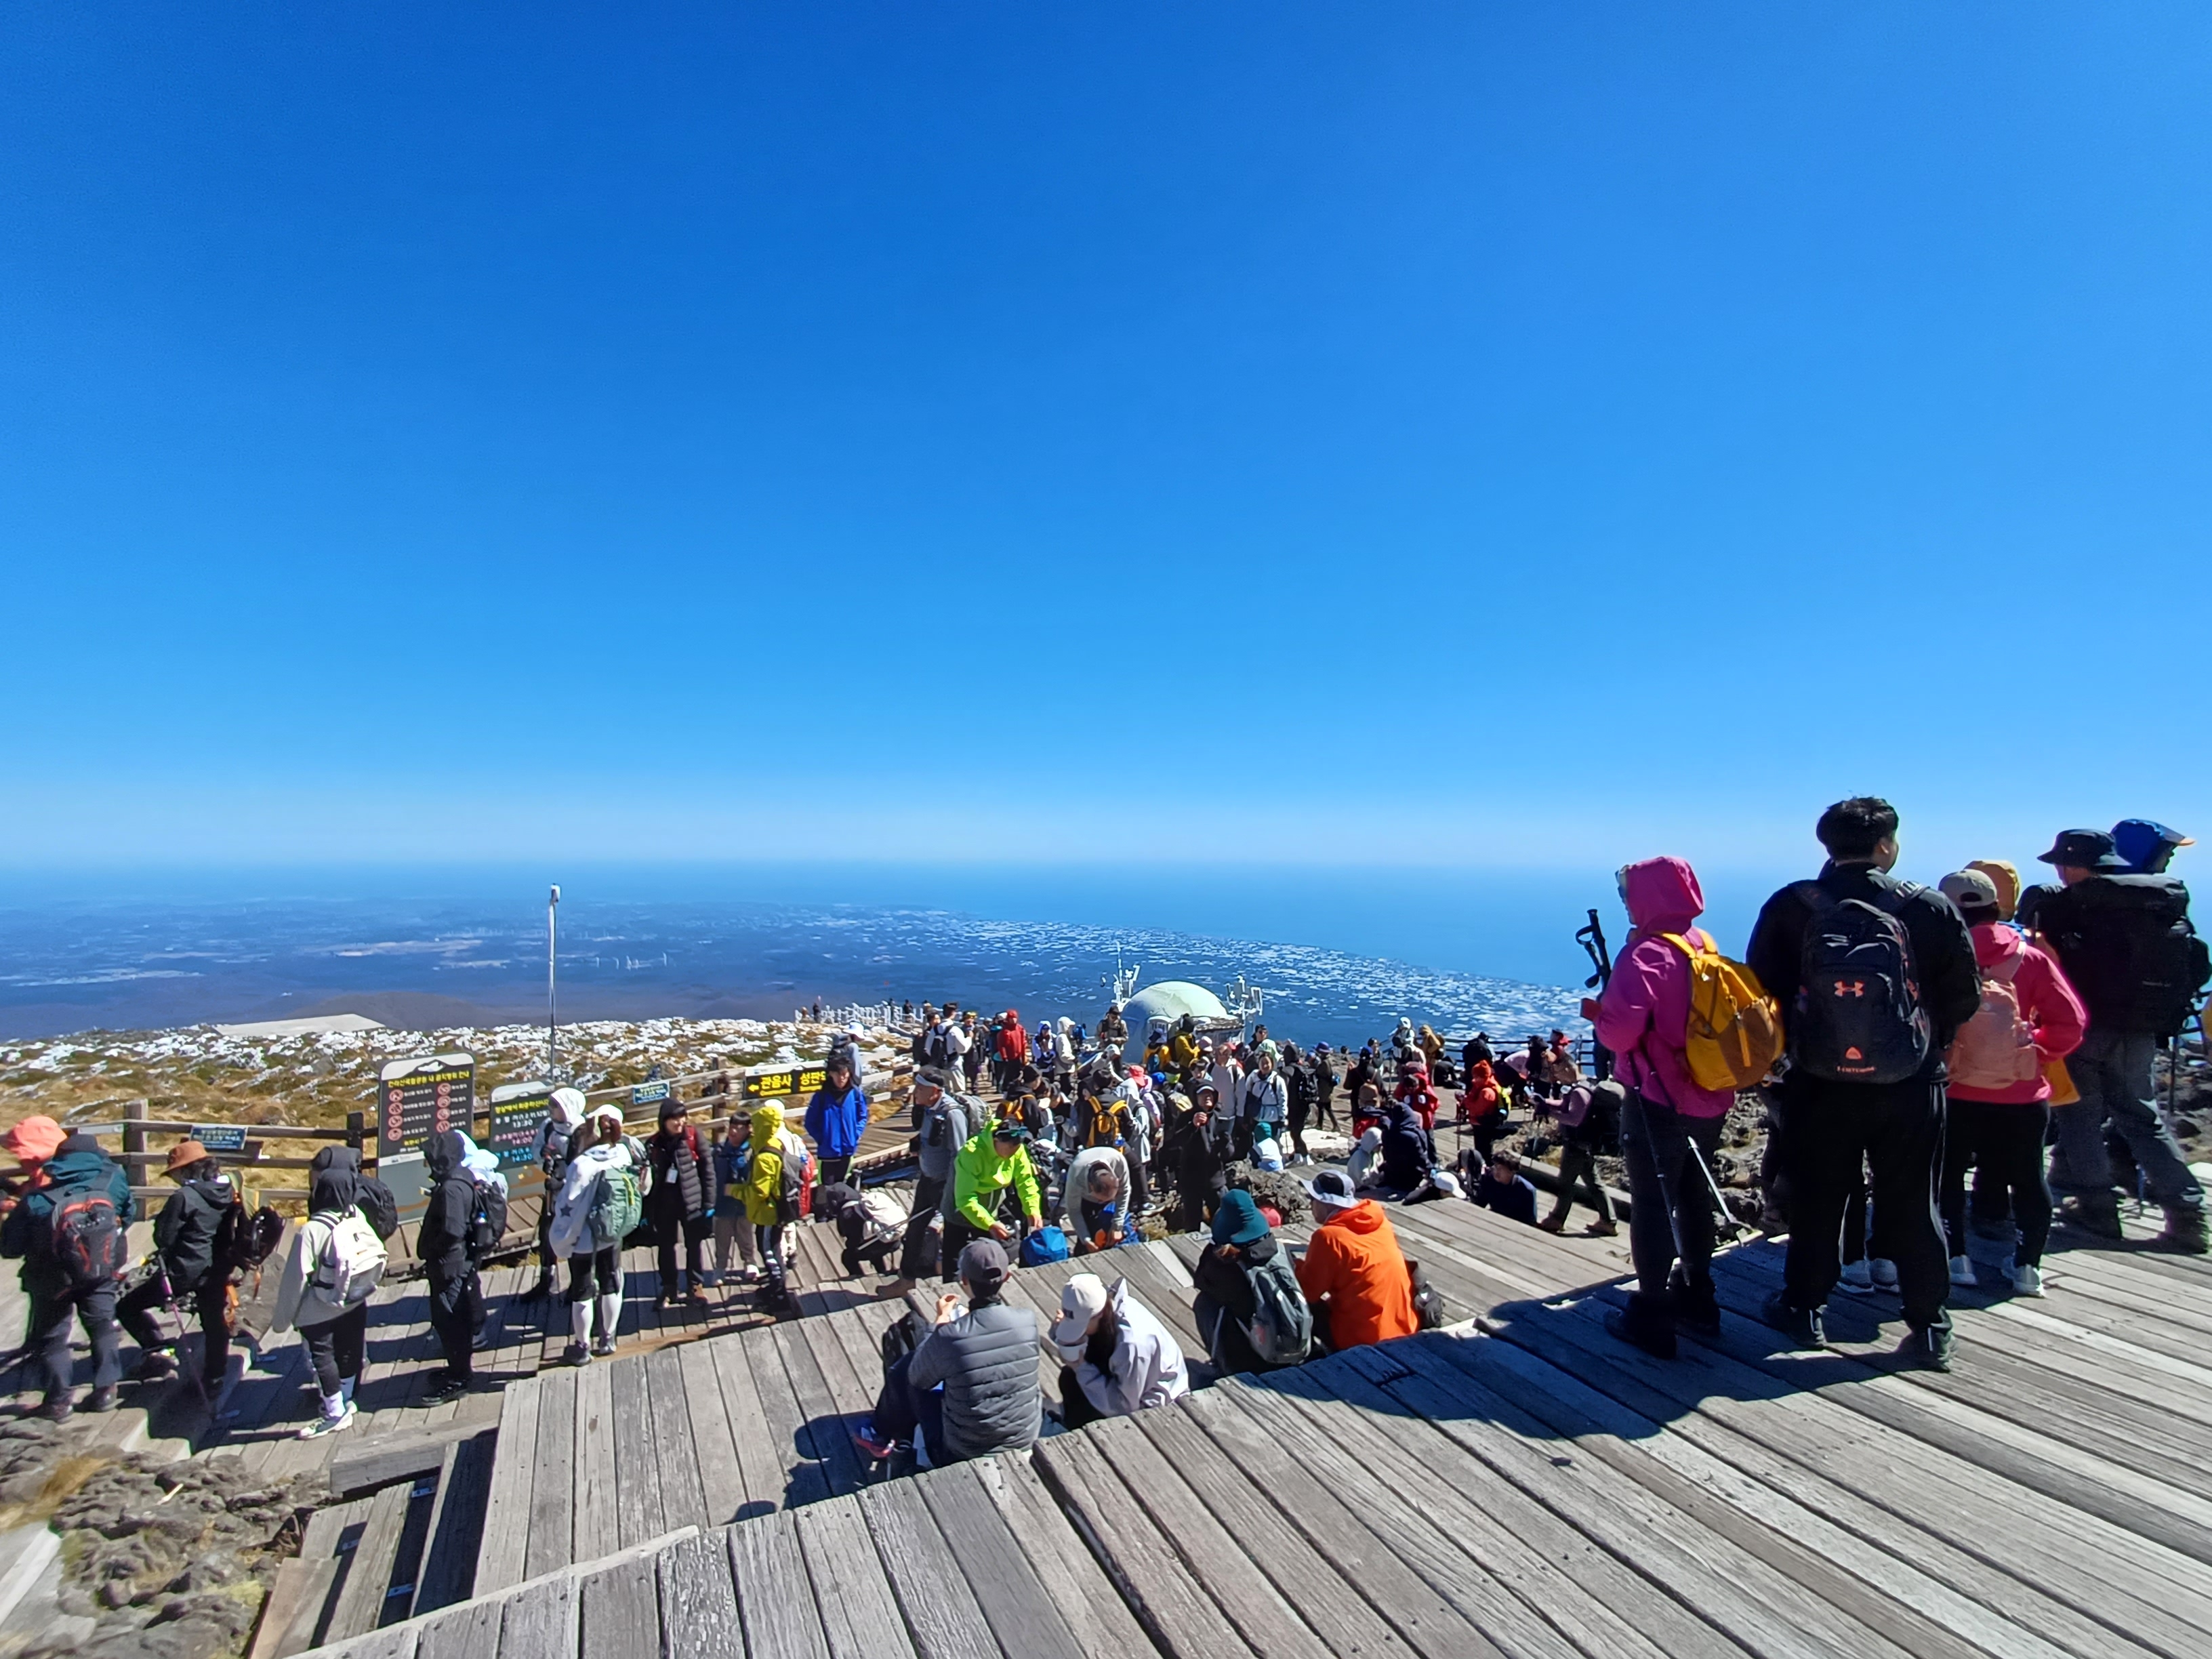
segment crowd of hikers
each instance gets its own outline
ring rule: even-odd
[[[1788,1235],[1783,1284],[1762,1311],[1796,1343],[1821,1346],[1832,1291],[1895,1291],[1910,1363],[1950,1368],[1950,1290],[1979,1282],[1969,1238],[2009,1237],[2004,1285],[2038,1297],[2053,1216],[2094,1237],[2119,1238],[2124,1184],[2163,1208],[2158,1249],[2206,1253],[2204,1194],[2157,1102],[2154,1060],[2193,1018],[2212,968],[2169,861],[2191,839],[2147,820],[2061,833],[2041,857],[2057,879],[2031,887],[2003,860],[1978,860],[1926,887],[1898,878],[1898,814],[1870,796],[1837,802],[1816,823],[1826,862],[1765,902],[1738,961],[1697,923],[1705,906],[1696,872],[1679,857],[1641,860],[1617,875],[1632,931],[1595,980],[1589,1068],[1563,1030],[1500,1054],[1482,1033],[1456,1046],[1411,1018],[1352,1054],[1161,1018],[1133,1033],[1115,1004],[1094,1028],[923,1004],[912,1036],[912,1188],[863,1183],[852,1167],[872,1116],[855,1031],[840,1037],[797,1121],[773,1099],[732,1111],[710,1140],[688,1105],[671,1097],[649,1137],[572,1087],[555,1089],[533,1154],[545,1177],[535,1297],[561,1297],[573,1364],[612,1352],[623,1307],[623,1250],[650,1241],[662,1303],[700,1305],[719,1284],[750,1285],[771,1313],[793,1307],[787,1279],[801,1221],[834,1227],[845,1272],[945,1284],[928,1328],[896,1328],[865,1451],[881,1458],[919,1436],[934,1460],[1030,1443],[1049,1416],[1068,1425],[1164,1404],[1188,1388],[1189,1364],[1173,1334],[1118,1275],[1074,1273],[1048,1337],[1062,1362],[1056,1402],[1038,1388],[1035,1320],[1004,1300],[1013,1268],[1110,1252],[1170,1227],[1203,1233],[1192,1315],[1214,1373],[1266,1370],[1437,1323],[1439,1304],[1398,1243],[1390,1206],[1462,1199],[1557,1233],[1582,1201],[1599,1237],[1620,1226],[1597,1159],[1620,1152],[1637,1287],[1607,1328],[1654,1355],[1720,1328],[1713,1268],[1723,1132],[1732,1110],[1764,1115],[1765,1202]],[[193,1139],[171,1149],[152,1254],[134,1267],[123,1241],[137,1208],[124,1170],[89,1135],[32,1116],[0,1135],[22,1173],[0,1201],[0,1255],[21,1258],[47,1416],[73,1410],[72,1326],[91,1340],[94,1412],[116,1406],[125,1330],[149,1381],[175,1370],[158,1314],[190,1311],[203,1330],[197,1382],[220,1409],[241,1278],[278,1249],[284,1223],[246,1206],[215,1157]],[[270,1326],[302,1332],[321,1405],[306,1435],[346,1427],[398,1206],[346,1146],[314,1158],[305,1218],[290,1230]],[[425,1144],[426,1206],[415,1242],[445,1363],[433,1401],[466,1391],[485,1318],[479,1266],[506,1234],[506,1182],[492,1154],[451,1128]],[[1505,1131],[1534,1121],[1560,1149],[1549,1213]],[[1314,1223],[1303,1247],[1279,1238],[1285,1180]],[[1316,1166],[1309,1133],[1343,1136],[1344,1165]],[[1436,1151],[1440,1115],[1474,1143],[1449,1162]]]

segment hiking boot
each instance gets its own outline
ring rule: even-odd
[[[1954,1285],[1972,1288],[1978,1286],[1978,1279],[1973,1262],[1970,1257],[1961,1255],[1950,1257],[1948,1264],[1948,1281]]]
[[[1602,1323],[1608,1334],[1657,1358],[1673,1359],[1677,1351],[1673,1319],[1662,1303],[1639,1291],[1632,1293],[1626,1310],[1607,1310]]]
[[[67,1423],[74,1413],[73,1401],[66,1394],[48,1398],[28,1414],[58,1424]]]
[[[1868,1258],[1867,1264],[1874,1288],[1885,1291],[1895,1291],[1899,1285],[1898,1271],[1894,1261],[1882,1258]]]
[[[465,1396],[470,1391],[469,1379],[448,1377],[441,1381],[424,1396],[420,1403],[424,1407],[434,1407],[455,1401]]]
[[[175,1360],[166,1352],[160,1350],[150,1350],[143,1354],[134,1375],[137,1381],[149,1383],[167,1380],[175,1375],[178,1369]]]
[[[1867,1261],[1863,1259],[1845,1265],[1841,1268],[1837,1288],[1852,1294],[1870,1294],[1875,1288],[1870,1268]]]
[[[2201,1206],[2170,1206],[2166,1210],[2166,1228],[2149,1245],[2152,1249],[2191,1255],[2203,1255],[2212,1251],[2212,1230],[2209,1230],[2205,1209]]]
[[[1594,1220],[1582,1230],[1584,1237],[1594,1238],[1611,1237],[1616,1236],[1620,1231],[1617,1222],[1608,1218]]]
[[[563,1364],[574,1366],[580,1366],[589,1364],[592,1355],[592,1350],[586,1344],[572,1341],[564,1347],[562,1358]]]
[[[1670,1285],[1669,1296],[1673,1322],[1677,1328],[1706,1339],[1717,1338],[1721,1328],[1721,1316],[1715,1289],[1710,1283],[1699,1288],[1683,1284]]]
[[[695,1310],[704,1310],[709,1307],[708,1300],[703,1290],[695,1285],[687,1294],[684,1299],[686,1306]]]
[[[94,1388],[87,1403],[87,1409],[94,1413],[107,1413],[116,1410],[119,1402],[119,1389],[118,1385],[111,1383]]]
[[[1536,1224],[1540,1230],[1551,1233],[1559,1234],[1564,1231],[1565,1217],[1557,1212],[1542,1217]]]
[[[2059,1205],[2057,1218],[2063,1224],[2100,1238],[2113,1241],[2124,1240],[2117,1201],[2108,1195],[2098,1198],[2069,1197]]]
[[[2039,1264],[2016,1264],[2011,1273],[2012,1286],[2015,1295],[2039,1298],[2046,1296],[2044,1277]]]
[[[544,1299],[552,1295],[556,1287],[551,1273],[543,1273],[535,1285],[522,1295],[520,1299],[526,1302],[533,1302]]]
[[[670,1293],[664,1291],[656,1294],[653,1304],[655,1313],[665,1311],[673,1305],[675,1297]]]
[[[1909,1333],[1896,1350],[1897,1359],[1908,1367],[1946,1373],[1952,1371],[1954,1339],[1950,1328],[1933,1326]]]
[[[590,1346],[590,1352],[593,1355],[602,1357],[611,1357],[617,1351],[617,1340],[612,1335],[601,1335],[594,1338]]]
[[[1790,1305],[1781,1292],[1768,1296],[1761,1308],[1762,1321],[1790,1339],[1794,1346],[1800,1349],[1826,1349],[1824,1309],[1800,1310]]]

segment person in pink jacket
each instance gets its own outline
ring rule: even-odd
[[[2019,1234],[2011,1278],[2015,1293],[2039,1297],[2044,1292],[2040,1263],[2051,1224],[2053,1200],[2046,1180],[2045,1147],[2051,1117],[2048,1063],[2072,1053],[2084,1040],[2086,1009],[2054,957],[2002,922],[2001,897],[1990,874],[1972,866],[1944,877],[1939,886],[1968,924],[1983,987],[1982,1007],[1954,1038],[1947,1058],[1949,1100],[1940,1206],[1949,1243],[1951,1281],[1966,1285],[1978,1282],[1966,1249],[1965,1180],[1968,1169],[1976,1170],[1972,1211],[1978,1219],[2002,1221],[2008,1212]]]
[[[1692,1158],[1711,1168],[1734,1093],[1700,1088],[1692,1079],[1684,1053],[1691,987],[1688,957],[1668,935],[1718,948],[1693,922],[1705,907],[1698,878],[1687,861],[1667,855],[1629,865],[1619,872],[1618,883],[1632,927],[1601,999],[1583,1005],[1601,1044],[1614,1055],[1616,1078],[1628,1091],[1621,1111],[1623,1146],[1632,1198],[1631,1247],[1639,1283],[1626,1313],[1608,1316],[1606,1325],[1615,1336],[1662,1358],[1674,1353],[1676,1326],[1703,1334],[1717,1334],[1720,1317],[1711,1272],[1715,1220],[1705,1178]]]

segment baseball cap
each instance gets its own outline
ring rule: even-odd
[[[994,1238],[982,1238],[968,1243],[958,1256],[957,1276],[975,1295],[993,1296],[1004,1286],[1009,1273],[1009,1261],[1004,1247]]]
[[[2038,856],[2038,860],[2056,866],[2085,868],[2099,872],[2116,872],[2126,870],[2128,862],[2117,854],[2113,837],[2105,832],[2089,829],[2071,829],[2058,833],[2051,849]]]
[[[1986,910],[1995,912],[1999,908],[1999,898],[1995,884],[1988,875],[1978,870],[1963,869],[1945,875],[1939,883],[1940,891],[1963,912]]]
[[[1327,1169],[1319,1172],[1306,1185],[1307,1194],[1315,1202],[1334,1208],[1350,1208],[1359,1202],[1348,1174],[1340,1170]]]
[[[1064,1352],[1080,1349],[1086,1339],[1089,1325],[1108,1306],[1109,1292],[1097,1275],[1085,1273],[1073,1275],[1063,1286],[1061,1297],[1061,1316],[1051,1328],[1053,1343]]]

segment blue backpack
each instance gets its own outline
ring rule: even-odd
[[[1066,1233],[1057,1225],[1045,1225],[1034,1230],[1023,1240],[1019,1251],[1020,1265],[1024,1267],[1033,1267],[1069,1260],[1071,1249]]]

